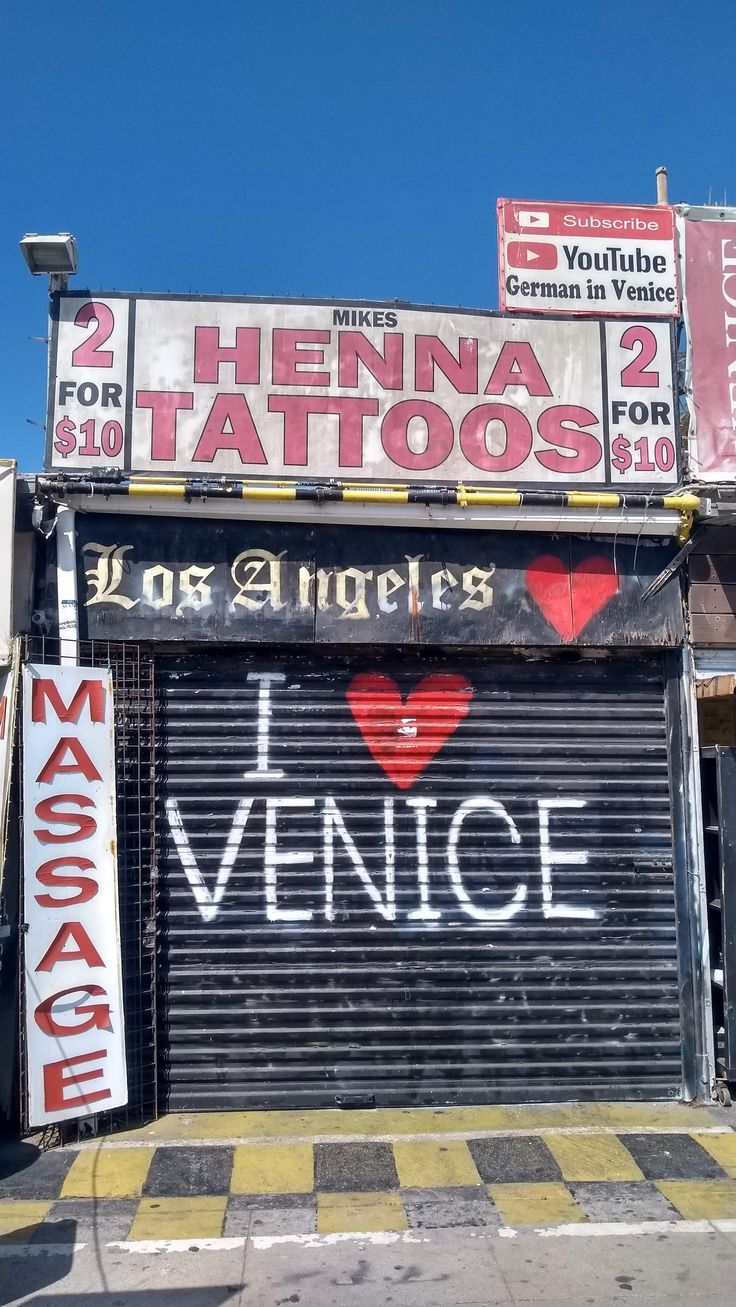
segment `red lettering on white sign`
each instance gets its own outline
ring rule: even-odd
[[[79,740],[73,737],[63,737],[57,743],[37,778],[39,784],[50,784],[56,776],[62,774],[81,773],[87,781],[101,780],[102,777]],[[71,754],[75,761],[71,763],[63,763],[62,759],[66,758],[67,754]]]
[[[550,396],[552,392],[532,347],[528,342],[518,342],[508,341],[503,344],[497,361],[485,389],[485,393],[491,395],[502,395],[508,387],[515,386],[524,387],[531,396]]]
[[[219,383],[221,364],[234,364],[234,379],[237,384],[258,384],[260,377],[260,328],[236,327],[234,348],[221,345],[219,327],[197,326],[195,330],[194,359],[194,380],[198,383]]]
[[[73,695],[68,706],[63,703],[58,687],[51,679],[40,678],[32,680],[32,723],[46,723],[46,702],[50,705],[59,721],[65,723],[78,723],[85,703],[88,707],[91,721],[95,723],[103,723],[105,716],[105,691],[101,681],[83,680]]]
[[[94,818],[67,810],[58,812],[55,805],[59,803],[76,803],[82,808],[95,807],[94,800],[88,796],[77,794],[64,794],[40,801],[35,808],[35,815],[40,821],[71,826],[75,828],[71,833],[54,833],[48,830],[37,828],[32,832],[41,843],[67,843],[90,838],[98,828]]]
[[[57,858],[45,861],[36,871],[35,878],[40,884],[49,889],[76,889],[77,894],[59,898],[49,894],[35,895],[35,901],[42,907],[52,908],[63,905],[67,907],[87,902],[95,896],[98,891],[98,884],[95,878],[79,875],[58,875],[59,868],[77,868],[80,872],[86,870],[96,871],[95,863],[91,859],[79,856],[64,855]]]
[[[82,993],[89,997],[101,996],[106,998],[106,990],[100,984],[88,984],[84,986],[71,986],[50,996],[37,1006],[34,1016],[37,1026],[44,1034],[55,1037],[63,1037],[67,1035],[79,1035],[93,1028],[104,1031],[112,1029],[110,1007],[109,1002],[91,1003],[83,1000],[72,1005],[64,1004],[64,1011],[70,1010],[86,1019],[73,1025],[63,1025],[53,1013],[53,1005],[71,994]]]
[[[66,1091],[70,1087],[78,1088],[82,1083],[101,1079],[104,1075],[104,1067],[98,1067],[84,1072],[67,1075],[65,1073],[73,1068],[107,1058],[107,1049],[100,1049],[93,1052],[81,1054],[70,1058],[48,1063],[43,1068],[44,1100],[47,1112],[61,1114],[60,1119],[69,1116],[78,1115],[72,1109],[83,1107],[112,1098],[111,1091],[108,1087],[91,1092],[68,1096]]]
[[[24,803],[30,817],[24,830],[25,878],[24,905],[27,928],[25,952],[27,1069],[30,1125],[37,1126],[91,1113],[100,1102],[111,1108],[127,1103],[127,1091],[118,917],[112,684],[109,670],[27,666],[24,670]],[[51,846],[64,846],[49,857]]]
[[[89,967],[104,968],[104,963],[81,923],[70,921],[60,926],[49,948],[35,968],[36,972],[50,972],[58,964],[81,960]],[[76,946],[76,950],[68,950],[67,946],[72,941]]]

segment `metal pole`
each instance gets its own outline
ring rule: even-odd
[[[57,556],[57,597],[60,665],[77,665],[79,636],[76,555],[75,511],[67,506],[60,506],[57,510],[55,525]]]
[[[697,710],[692,650],[685,644],[680,654],[670,654],[672,671],[669,725],[671,764],[682,800],[673,806],[673,839],[676,855],[675,880],[680,958],[679,962],[683,1008],[684,1063],[685,1080],[683,1097],[709,1101],[712,1097],[716,1070],[710,968],[710,954],[705,880]]]
[[[659,166],[656,171],[657,205],[668,205],[668,198],[667,168],[663,166]]]

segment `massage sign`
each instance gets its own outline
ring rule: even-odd
[[[109,670],[31,665],[24,667],[24,811],[25,996],[29,1125],[38,1126],[115,1108],[127,1102],[118,908],[112,686]]]

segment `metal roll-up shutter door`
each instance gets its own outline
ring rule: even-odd
[[[210,652],[160,658],[157,668],[160,819],[160,1080],[162,1105],[175,1109],[455,1103],[608,1097],[666,1097],[679,1092],[681,1063],[670,800],[662,661],[659,657],[539,660],[493,654],[293,652],[260,649],[257,654]]]

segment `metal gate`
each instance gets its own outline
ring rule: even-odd
[[[663,667],[660,656],[540,659],[417,651],[387,654],[261,650],[254,654],[208,651],[156,659],[160,824],[159,1001],[160,1106],[175,1109],[455,1103],[676,1095],[680,1090],[681,1060],[671,816]]]

